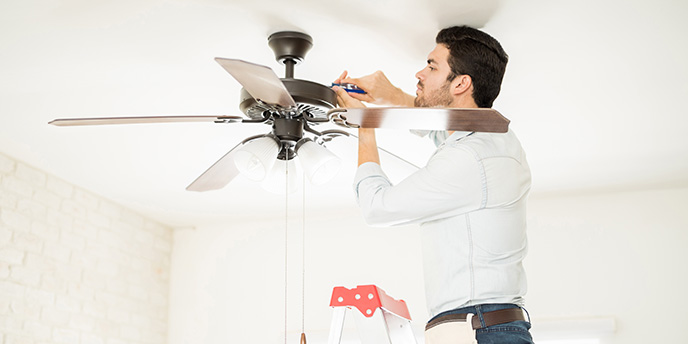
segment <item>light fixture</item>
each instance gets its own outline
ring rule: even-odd
[[[297,189],[298,173],[294,159],[293,158],[289,160],[277,159],[263,182],[260,184],[264,189],[274,194],[283,195],[286,193],[294,193]]]
[[[266,135],[247,142],[240,148],[235,153],[234,159],[237,169],[248,178],[255,181],[260,181],[264,179],[275,163],[280,147],[280,143],[276,136],[270,135]]]
[[[306,175],[313,185],[319,185],[323,184],[334,178],[339,171],[341,165],[341,161],[338,157],[322,146],[307,138],[303,138],[296,143],[295,150]]]

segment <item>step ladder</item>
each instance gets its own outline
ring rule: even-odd
[[[396,344],[417,344],[416,339],[411,327],[411,318],[405,301],[395,299],[389,296],[381,289],[374,285],[362,285],[352,289],[337,286],[333,290],[330,305],[333,309],[333,316],[329,335],[328,344],[339,344],[342,338],[345,316],[348,309],[356,309],[363,315],[353,314],[359,335],[362,344],[377,344],[381,343]]]

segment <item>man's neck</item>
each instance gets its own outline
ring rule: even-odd
[[[454,99],[455,100],[451,103],[450,107],[455,108],[478,108],[477,104],[475,102],[472,97],[458,97]]]
[[[451,105],[449,106],[452,108],[478,108],[477,104],[475,102],[472,97],[461,97],[459,98],[455,98]],[[449,135],[451,135],[456,131],[448,131]]]

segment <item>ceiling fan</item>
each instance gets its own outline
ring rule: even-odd
[[[509,121],[494,109],[396,108],[398,107],[348,109],[336,108],[336,94],[331,88],[315,82],[294,78],[294,66],[301,62],[312,46],[312,37],[304,33],[291,31],[281,31],[268,36],[268,43],[274,52],[277,60],[285,66],[285,78],[280,78],[268,67],[237,59],[215,58],[217,62],[243,86],[240,96],[240,110],[247,116],[159,116],[137,117],[70,118],[56,119],[48,123],[58,126],[188,122],[239,123],[261,123],[272,126],[269,133],[246,138],[217,161],[187,187],[188,191],[207,191],[223,188],[241,172],[252,180],[262,180],[269,174],[277,161],[288,163],[298,156],[305,172],[313,184],[320,184],[330,179],[338,170],[338,158],[324,148],[324,144],[339,136],[349,136],[348,132],[336,129],[319,131],[312,127],[325,123],[333,123],[346,128],[377,128],[439,130],[458,130],[488,132],[507,132]]]

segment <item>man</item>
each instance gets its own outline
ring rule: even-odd
[[[386,226],[419,223],[421,228],[427,305],[432,318],[427,327],[473,313],[473,323],[478,343],[531,343],[530,326],[522,310],[526,288],[526,279],[522,263],[527,251],[526,224],[526,198],[530,188],[531,175],[523,150],[514,133],[432,132],[428,134],[439,145],[427,165],[396,185],[392,185],[380,167],[374,129],[359,129],[359,165],[354,183],[358,203],[367,222],[372,225]],[[364,107],[362,101],[384,105],[459,108],[490,107],[499,93],[508,58],[500,44],[487,33],[465,26],[442,29],[436,37],[436,46],[428,55],[427,65],[415,75],[418,80],[416,97],[406,94],[391,84],[381,71],[361,78],[348,78],[346,72],[336,81],[355,84],[367,94],[348,93],[343,89],[334,87],[342,107]]]

